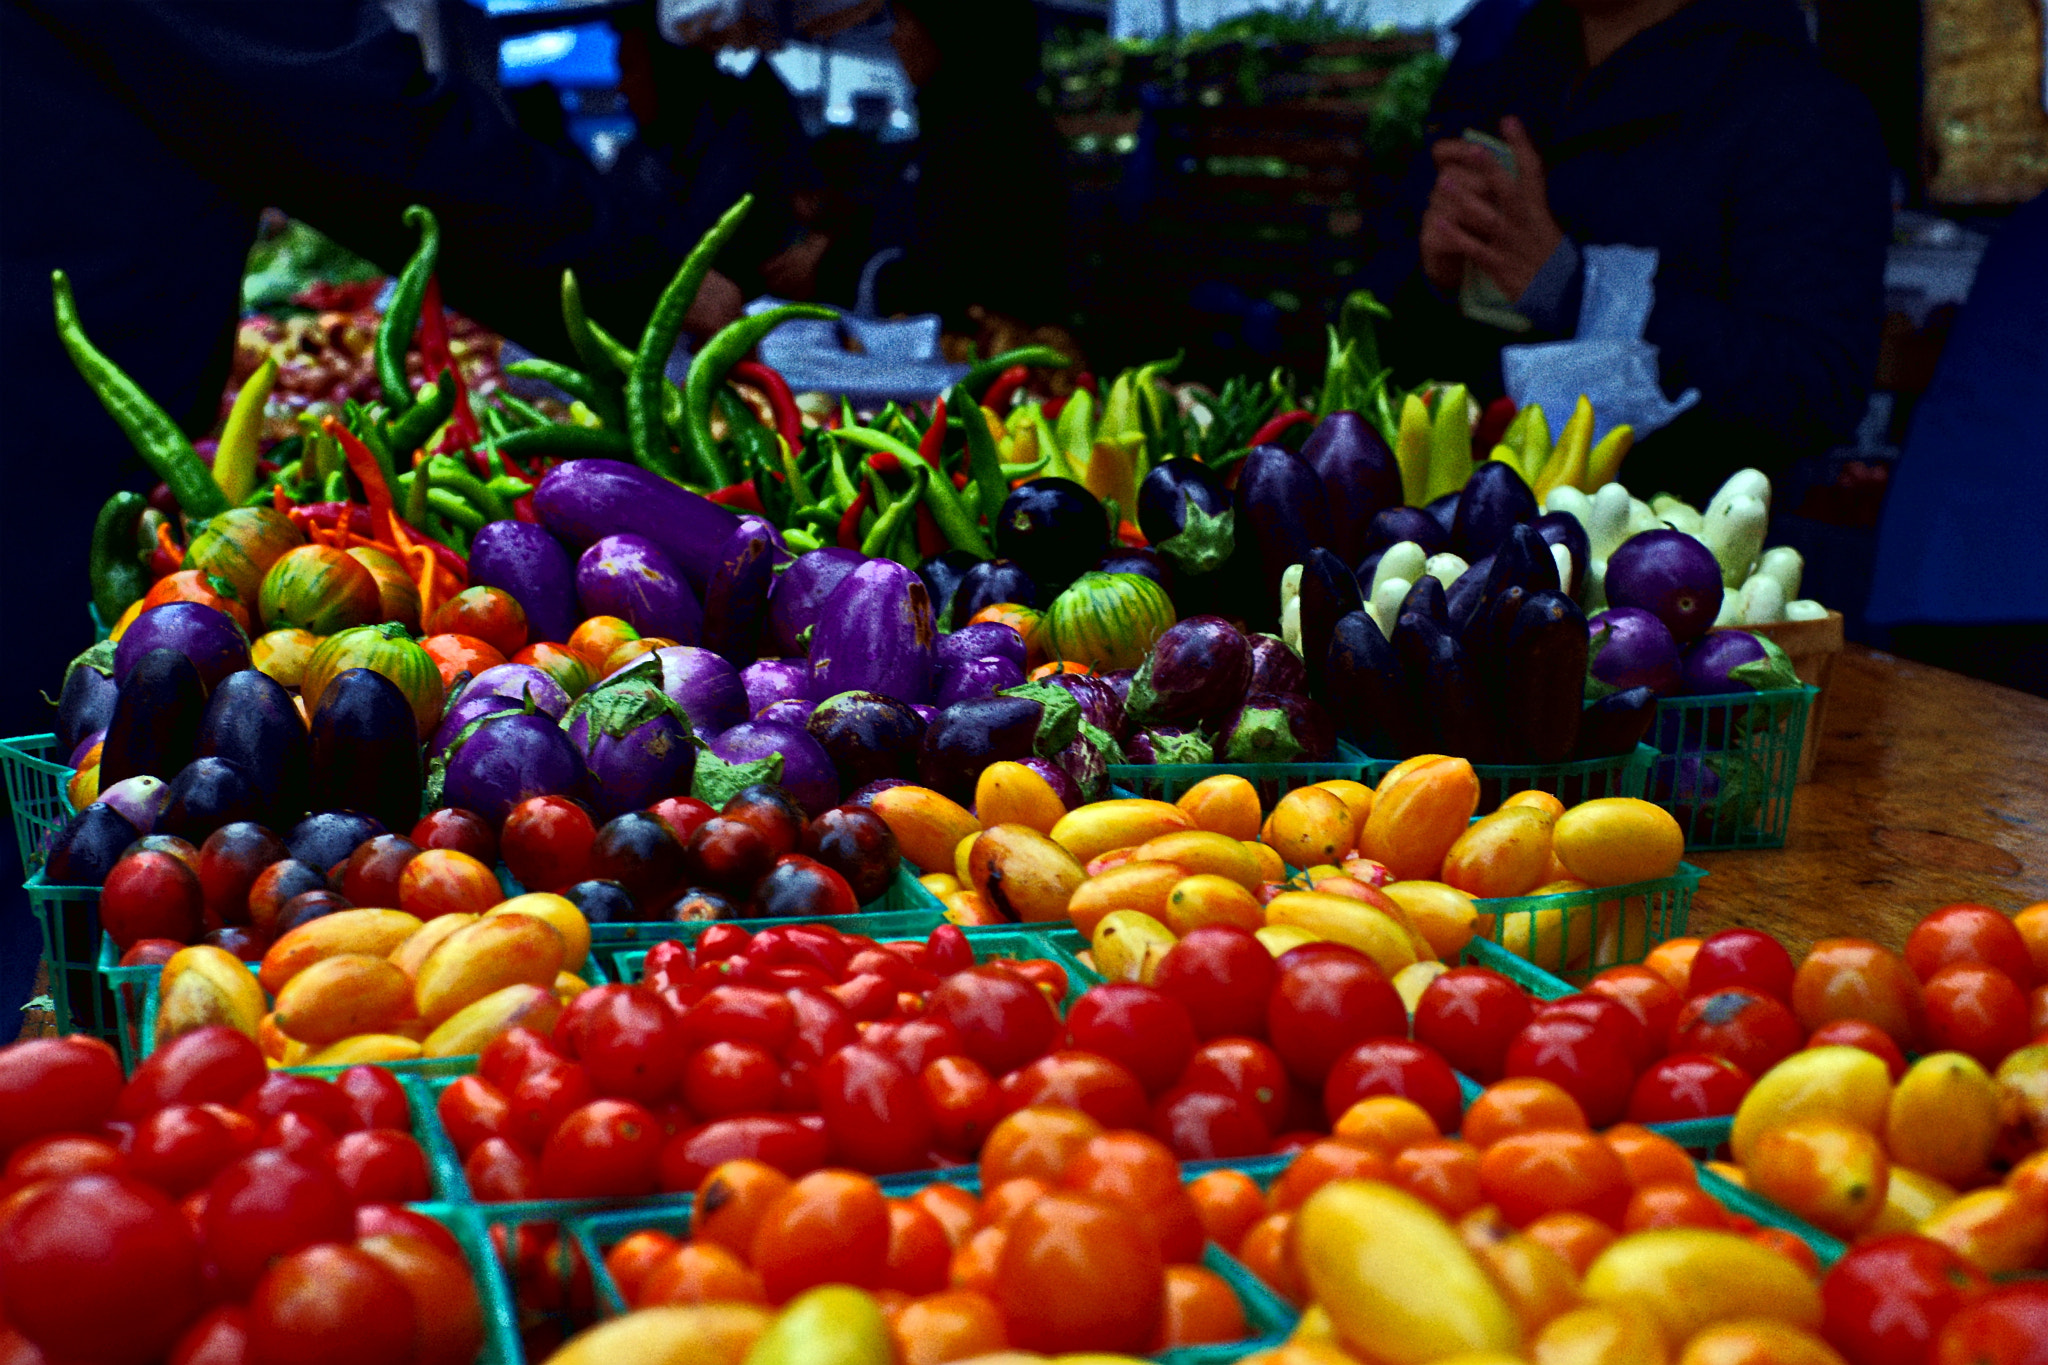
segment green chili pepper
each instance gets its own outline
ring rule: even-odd
[[[751,407],[728,385],[720,385],[713,398],[728,425],[727,444],[738,454],[742,479],[751,479],[768,519],[778,525],[785,521],[793,505],[788,486],[781,476],[781,453],[784,447],[779,437],[759,421]]]
[[[358,405],[350,404],[344,411],[347,427],[371,452],[387,484],[395,475],[394,461],[386,433],[379,422]],[[351,406],[355,412],[348,412]]]
[[[820,305],[790,304],[732,322],[708,340],[692,359],[684,392],[684,418],[690,434],[685,447],[695,446],[695,464],[713,488],[723,488],[735,481],[710,435],[709,419],[714,391],[723,385],[727,372],[781,322],[796,319],[835,321],[837,313]]]
[[[422,471],[413,471],[401,476],[400,481],[404,488],[404,518],[410,525],[424,527],[427,523],[427,516],[431,505],[428,497],[430,482]]]
[[[322,486],[324,500],[331,502],[346,502],[350,500],[347,473],[342,470],[335,470],[326,476]]]
[[[430,458],[425,465],[430,487],[434,491],[445,490],[458,495],[483,513],[488,520],[505,520],[510,518],[510,512],[501,498],[459,462],[447,456],[436,455]]]
[[[553,420],[532,404],[505,390],[500,390],[496,396],[499,404],[505,411],[522,418],[527,426],[540,426],[553,424]]]
[[[967,469],[972,488],[976,489],[978,507],[983,516],[992,518],[1009,494],[1009,481],[1001,464],[1000,452],[989,430],[981,409],[968,394],[964,385],[956,385],[948,402],[948,408],[963,413],[968,456]]]
[[[304,465],[302,460],[294,459],[281,466],[273,481],[288,488],[302,481],[304,477]]]
[[[508,374],[542,380],[562,390],[591,410],[609,428],[624,429],[626,424],[620,389],[616,382],[609,384],[600,383],[582,372],[557,363],[536,358],[517,361],[505,369]]]
[[[457,526],[471,532],[479,530],[489,519],[462,496],[450,488],[430,487],[427,495],[430,506]]]
[[[453,414],[457,391],[452,374],[444,368],[439,377],[422,386],[413,405],[389,424],[385,432],[385,439],[394,458],[409,465],[411,455],[427,443],[432,436]]]
[[[127,608],[144,595],[150,583],[133,546],[136,528],[149,503],[142,494],[123,490],[106,499],[96,518],[90,542],[89,571],[93,603],[103,622],[111,626]]]
[[[668,436],[661,423],[663,375],[666,363],[682,330],[684,317],[708,276],[717,253],[734,234],[753,204],[752,195],[744,195],[705,235],[689,253],[654,307],[626,377],[627,427],[634,459],[646,469],[674,478],[681,472],[670,452]],[[685,459],[712,460],[697,472],[707,476],[716,472],[716,452],[701,448],[691,453],[686,444]]]
[[[52,272],[53,298],[59,337],[76,368],[153,472],[166,483],[183,512],[194,519],[209,517],[227,509],[230,502],[186,436],[168,414],[84,335],[68,277],[61,270]]]
[[[988,543],[979,526],[957,496],[949,478],[940,473],[930,479],[924,496],[941,531],[952,546],[986,558],[992,557]],[[837,434],[859,447],[890,452],[908,469],[934,474],[928,462],[912,448],[881,433],[856,426]]]
[[[812,503],[816,500],[796,454],[778,435],[776,439],[778,448],[778,460],[787,482],[790,498],[793,504],[799,506]]]
[[[498,451],[525,461],[537,455],[565,459],[594,458],[621,458],[629,455],[629,443],[624,434],[616,431],[565,424],[552,424],[511,432],[496,443]]]
[[[799,555],[822,547],[824,543],[820,537],[801,527],[790,527],[783,530],[783,539],[786,547]]]
[[[1044,368],[1068,368],[1075,362],[1054,348],[1041,345],[1031,345],[1005,352],[973,365],[960,383],[978,399],[1005,370],[1017,365]]]
[[[511,476],[498,476],[487,481],[485,486],[502,498],[518,499],[533,491],[534,485],[526,480]]]
[[[572,344],[594,382],[600,382],[609,369],[624,377],[631,369],[633,353],[587,314],[573,270],[564,269],[561,290],[564,323]]]
[[[862,540],[861,552],[871,557],[887,555],[893,559],[898,548],[895,543],[913,522],[928,480],[924,470],[914,471],[911,490],[883,510]]]
[[[383,396],[395,415],[408,411],[415,401],[408,381],[405,359],[419,322],[426,287],[435,270],[439,244],[439,226],[431,211],[418,204],[406,209],[403,221],[420,232],[420,243],[400,274],[390,303],[379,326],[375,342],[376,368]]]

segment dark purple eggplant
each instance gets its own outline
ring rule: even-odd
[[[808,652],[808,641],[825,599],[852,570],[867,560],[858,551],[834,547],[827,547],[801,554],[789,567],[774,577],[768,607],[770,636],[784,657],[803,658]]]
[[[819,703],[804,728],[819,743],[839,775],[841,787],[851,790],[885,777],[914,777],[927,724],[901,700],[870,692],[846,692]]]
[[[1299,592],[1299,627],[1308,694],[1321,700],[1324,694],[1325,670],[1330,642],[1337,622],[1350,612],[1362,609],[1363,601],[1359,583],[1345,559],[1331,550],[1318,547],[1304,563]]]
[[[964,805],[971,802],[980,772],[994,761],[1018,761],[1036,752],[1046,708],[1039,702],[1023,697],[999,695],[956,704],[940,711],[921,739],[916,770],[923,784]]]
[[[1120,710],[1128,706],[1128,697],[1135,675],[1135,669],[1122,669],[1092,675],[1103,685],[1116,694]]]
[[[916,572],[926,586],[936,620],[950,623],[953,599],[967,571],[981,562],[980,557],[969,551],[954,549],[926,559],[917,566]]]
[[[1426,505],[1423,510],[1437,522],[1439,526],[1447,536],[1451,534],[1462,498],[1462,490],[1457,490],[1440,496]]]
[[[1250,676],[1250,651],[1244,633],[1219,616],[1201,615],[1180,620],[1161,635],[1133,678],[1127,710],[1130,722],[1139,725],[1196,725],[1223,715],[1244,696]]]
[[[1337,730],[1327,711],[1310,697],[1295,693],[1254,692],[1248,694],[1220,730],[1215,747],[1218,761],[1229,763],[1266,763],[1323,762],[1335,757]]]
[[[426,758],[430,761],[443,755],[471,724],[487,715],[526,709],[525,705],[511,697],[495,694],[468,696],[447,709],[427,746]]]
[[[1303,660],[1276,635],[1253,633],[1246,636],[1250,665],[1250,673],[1246,683],[1246,690],[1285,694],[1306,692],[1307,686],[1307,672]]]
[[[230,675],[212,693],[203,716],[196,744],[197,756],[223,758],[240,769],[264,811],[295,814],[306,808],[311,746],[305,725],[290,694],[276,680],[251,668]]]
[[[1510,747],[1509,761],[1543,764],[1559,763],[1570,757],[1576,747],[1585,685],[1589,634],[1586,619],[1577,603],[1557,589],[1530,592],[1516,614],[1506,642],[1500,735]]]
[[[1197,524],[1199,540],[1203,522],[1211,523],[1232,509],[1232,498],[1222,479],[1209,464],[1187,457],[1175,457],[1155,465],[1140,485],[1135,520],[1151,546],[1163,547],[1186,530],[1191,517]],[[1187,572],[1204,572],[1205,568],[1186,562],[1188,557],[1200,558],[1195,546],[1184,542],[1176,557]],[[1218,569],[1228,554],[1227,533],[1221,551],[1205,570]]]
[[[358,810],[339,809],[318,811],[296,822],[285,835],[286,850],[291,858],[315,870],[328,869],[345,860],[364,842],[388,831],[386,825],[370,815]]]
[[[1367,551],[1366,544],[1371,523],[1385,509],[1402,506],[1403,495],[1398,463],[1380,433],[1357,411],[1333,411],[1318,424],[1302,446],[1300,455],[1321,480],[1328,505],[1333,550],[1347,566],[1357,564]]]
[[[315,810],[351,809],[373,816],[386,828],[409,830],[421,816],[423,780],[416,726],[408,702],[393,682],[372,670],[359,668],[342,671],[322,694],[310,722],[308,805]],[[537,719],[552,728],[553,720],[543,715]]]
[[[589,923],[598,924],[633,922],[637,905],[632,896],[620,882],[603,879],[592,879],[579,882],[563,890],[560,894],[577,906]]]
[[[1585,706],[1582,711],[1576,748],[1573,756],[1580,759],[1619,757],[1632,753],[1647,735],[1656,715],[1657,694],[1652,688],[1639,686],[1611,693]]]
[[[178,773],[168,785],[169,801],[155,824],[154,832],[171,835],[198,844],[223,825],[245,820],[258,821],[277,807],[266,799],[241,765],[219,757],[199,757]]]
[[[808,661],[776,658],[758,660],[740,671],[740,680],[745,691],[749,716],[758,717],[761,711],[775,703],[794,698],[808,698],[810,671]]]
[[[768,781],[780,787],[813,817],[838,804],[841,783],[829,754],[805,729],[766,721],[747,721],[711,739],[711,753],[701,758],[693,794],[720,807],[734,794],[755,782]],[[770,764],[774,775],[765,777],[758,768]]]
[[[1379,627],[1368,614],[1361,610],[1349,613],[1336,624],[1327,654],[1325,704],[1341,734],[1368,754],[1376,756],[1403,756],[1426,751],[1427,729],[1408,692],[1400,663]]]
[[[586,549],[578,560],[576,580],[579,603],[586,616],[607,615],[623,618],[644,636],[660,636],[689,646],[699,643],[704,626],[704,610],[694,590],[677,565],[655,541],[637,534],[607,535]]]
[[[1007,557],[979,562],[964,573],[953,597],[948,621],[954,631],[958,631],[970,624],[973,617],[988,606],[1004,603],[1035,607],[1040,604],[1040,589],[1035,579],[1019,564]]]
[[[125,685],[133,669],[146,654],[161,647],[171,649],[190,659],[203,683],[210,689],[229,674],[251,666],[247,636],[233,619],[212,607],[200,603],[181,601],[165,603],[142,612],[128,627],[114,651],[114,675],[117,682]]]
[[[680,645],[660,648],[635,660],[612,677],[617,680],[654,681],[675,701],[689,719],[696,734],[705,738],[744,721],[749,713],[747,693],[736,668],[715,652],[693,646]]]
[[[804,728],[816,708],[816,704],[807,697],[799,698],[790,698],[775,702],[759,711],[752,719]]]
[[[436,762],[441,781],[437,802],[473,811],[494,824],[501,824],[512,809],[526,799],[547,795],[578,797],[586,793],[587,779],[581,755],[556,720],[539,713],[503,712],[482,718]]]
[[[1489,703],[1498,714],[1504,714],[1509,677],[1507,664],[1509,640],[1528,592],[1518,585],[1510,585],[1483,604],[1458,635],[1459,643],[1480,675]]]
[[[705,591],[701,644],[737,664],[750,663],[758,654],[779,547],[771,526],[752,518],[736,530],[721,550],[717,566]]]
[[[1463,487],[1450,530],[1450,550],[1469,562],[1492,554],[1513,526],[1535,520],[1539,510],[1535,495],[1519,471],[1504,460],[1486,459],[1476,466]]]
[[[194,758],[208,695],[199,670],[185,654],[168,647],[149,651],[136,661],[121,687],[100,755],[100,783],[106,787],[132,776],[146,774],[168,779]]]
[[[1570,582],[1562,584],[1563,590],[1576,599],[1579,595],[1590,558],[1590,543],[1583,525],[1576,516],[1561,511],[1536,517],[1528,523],[1550,547],[1564,546],[1570,557]]]
[[[1169,726],[1138,729],[1125,743],[1127,757],[1131,763],[1145,765],[1209,764],[1216,761],[1213,741],[1201,731]]]
[[[1095,571],[1106,573],[1128,573],[1148,578],[1159,585],[1171,595],[1176,583],[1176,567],[1158,551],[1149,547],[1118,547],[1104,555],[1093,567]]]
[[[1677,694],[1681,685],[1681,654],[1667,627],[1657,616],[1638,607],[1611,607],[1589,620],[1596,644],[1588,665],[1591,676],[1618,690],[1648,687],[1661,696]]]
[[[1720,568],[1711,551],[1697,538],[1675,529],[1661,528],[1638,533],[1622,543],[1609,557],[1604,586],[1609,605],[1638,607],[1659,616],[1681,647],[1691,643],[1710,629],[1720,610],[1724,592]]]
[[[999,691],[1025,682],[1024,670],[1012,659],[1001,656],[984,656],[948,666],[940,671],[932,702],[941,709],[957,702],[992,695]]]
[[[1102,503],[1086,488],[1070,479],[1040,476],[1010,491],[992,522],[997,555],[1015,562],[1050,599],[1092,568],[1108,546],[1113,531]]]
[[[96,802],[74,815],[58,830],[46,854],[43,870],[44,881],[51,886],[101,886],[128,846],[140,836],[140,832],[124,815],[105,803]]]
[[[1082,674],[1062,672],[1047,675],[1039,682],[1066,692],[1078,704],[1082,721],[1114,736],[1124,728],[1128,687],[1122,695],[1105,675]]]
[[[575,567],[568,552],[541,524],[509,520],[487,523],[473,538],[469,554],[469,584],[501,588],[518,601],[526,616],[531,639],[564,642],[585,614],[578,607]]]
[[[1724,629],[1709,631],[1685,652],[1681,676],[1683,693],[1693,696],[1723,695],[1800,686],[1796,670],[1783,650],[1765,637],[1746,630]]]
[[[447,697],[449,707],[488,695],[499,695],[510,699],[516,707],[524,708],[530,699],[535,709],[557,720],[565,713],[571,700],[566,690],[548,674],[533,665],[508,663],[493,666],[476,675],[466,686]]]
[[[1450,631],[1450,620],[1445,591],[1439,579],[1425,572],[1411,586],[1400,605],[1397,615],[1415,613],[1425,616],[1446,632]]]
[[[559,724],[582,759],[588,778],[585,793],[599,821],[650,806],[670,796],[689,791],[696,753],[689,720],[671,697],[648,681],[590,690],[573,703]]]
[[[925,702],[931,685],[936,632],[924,583],[913,572],[891,560],[875,559],[860,566],[840,583],[824,606],[813,637],[811,651],[813,697],[821,700],[848,691],[873,691],[906,702]]]
[[[561,463],[542,480],[532,497],[540,525],[577,550],[614,534],[635,534],[655,543],[684,575],[693,591],[701,591],[716,570],[718,553],[739,523],[735,513],[668,480],[625,462],[606,459],[581,459]]]
[[[1047,782],[1061,802],[1069,811],[1085,803],[1080,788],[1066,769],[1053,760],[1032,755],[1016,761]]]
[[[935,644],[934,666],[941,669],[981,657],[994,656],[1009,658],[1022,669],[1027,660],[1027,648],[1023,637],[1014,627],[1002,622],[978,622],[961,627],[941,636]]]
[[[596,879],[616,882],[634,902],[633,919],[645,921],[659,916],[685,883],[688,861],[683,845],[664,821],[648,812],[628,812],[600,825],[591,846],[588,867]]]
[[[1369,555],[1381,552],[1393,545],[1404,542],[1415,542],[1428,556],[1444,552],[1449,546],[1449,533],[1432,517],[1421,509],[1397,506],[1385,510],[1375,516],[1367,529],[1364,544],[1364,554]]]
[[[1281,583],[1289,566],[1304,562],[1310,550],[1330,542],[1329,511],[1318,475],[1299,457],[1276,445],[1253,448],[1242,464],[1234,496],[1236,552],[1229,572],[1253,575],[1241,581],[1246,618],[1255,628],[1269,630],[1278,627]]]
[[[867,806],[871,806],[874,797],[884,791],[915,784],[911,779],[897,778],[884,778],[864,785],[848,796],[844,804]]]
[[[1547,544],[1534,529],[1526,525],[1519,525],[1512,528],[1496,550],[1482,588],[1476,610],[1509,585],[1520,586],[1527,592],[1561,589],[1555,563]]]
[[[1427,617],[1406,613],[1399,618],[1390,643],[1401,665],[1412,708],[1426,730],[1420,751],[1460,756],[1475,762],[1493,761],[1496,749],[1495,733],[1480,672],[1455,638]]]
[[[1493,558],[1489,556],[1470,565],[1446,590],[1446,607],[1451,629],[1461,637],[1484,597],[1484,589],[1493,567]]]
[[[112,676],[113,647],[110,642],[101,642],[78,656],[68,665],[58,703],[55,727],[60,749],[69,752],[86,736],[97,730],[104,730],[110,722],[119,690]]]

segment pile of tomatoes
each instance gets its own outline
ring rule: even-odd
[[[102,1042],[76,1037],[25,1043],[0,1051],[0,1329],[0,1358],[138,1365],[160,1360],[235,1360],[277,1365],[349,1360],[367,1365],[469,1365],[482,1342],[482,1314],[468,1266],[447,1228],[404,1205],[432,1197],[427,1160],[411,1133],[407,1097],[388,1071],[352,1067],[335,1082],[270,1072],[252,1040],[219,1027],[181,1038],[150,1058],[125,1084],[116,1055]]]

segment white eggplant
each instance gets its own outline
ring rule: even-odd
[[[1301,634],[1301,604],[1299,596],[1295,595],[1286,599],[1281,608],[1281,639],[1298,657],[1304,653]]]
[[[1590,500],[1591,520],[1586,523],[1591,558],[1605,561],[1631,534],[1628,526],[1632,500],[1624,487],[1616,482],[1602,487]]]
[[[1412,541],[1403,541],[1389,547],[1383,554],[1375,570],[1371,593],[1377,597],[1381,584],[1393,579],[1399,579],[1410,585],[1425,572],[1427,557],[1419,544]]]
[[[1738,607],[1742,624],[1747,625],[1772,624],[1783,620],[1786,603],[1782,586],[1776,579],[1766,574],[1759,573],[1752,576],[1745,582],[1737,595]]]
[[[1702,514],[1689,504],[1671,495],[1659,495],[1650,502],[1651,510],[1668,526],[1695,536],[1699,535],[1703,522]]]
[[[1438,580],[1447,591],[1470,566],[1464,559],[1453,553],[1446,552],[1428,557],[1423,572]]]
[[[1784,615],[1786,621],[1810,621],[1825,620],[1829,613],[1824,605],[1814,599],[1799,599],[1786,603]]]
[[[1413,584],[1409,580],[1398,578],[1387,578],[1376,584],[1366,609],[1385,636],[1391,640],[1401,606]]]
[[[1761,498],[1738,497],[1709,512],[1700,538],[1721,565],[1724,587],[1739,588],[1747,581],[1761,551],[1769,520],[1768,506]]]
[[[1728,479],[1713,496],[1705,510],[1705,519],[1710,523],[1730,504],[1742,498],[1755,498],[1761,500],[1768,511],[1772,496],[1772,489],[1768,477],[1761,472],[1752,468],[1739,471]]]
[[[1798,550],[1788,546],[1778,546],[1765,551],[1759,560],[1756,572],[1770,576],[1779,583],[1788,604],[1798,598],[1803,572],[1803,559]]]

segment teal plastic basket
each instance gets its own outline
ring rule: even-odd
[[[1687,851],[1782,847],[1785,842],[1806,728],[1818,687],[1804,687],[1718,696],[1660,699],[1650,739],[1659,751],[1651,769],[1646,797],[1672,813],[1685,831]]]
[[[14,835],[25,872],[33,873],[42,865],[45,845],[74,813],[65,789],[73,773],[53,733],[0,739],[0,765],[13,822]]]
[[[39,869],[23,886],[41,931],[52,1007],[59,1033],[85,1033],[123,1049],[120,1004],[111,983],[99,973],[101,934],[98,916],[100,887],[67,887],[46,885]]]
[[[1480,800],[1475,813],[1485,814],[1497,809],[1506,798],[1521,791],[1538,790],[1557,796],[1567,807],[1592,799],[1611,797],[1643,797],[1658,751],[1650,745],[1640,744],[1628,755],[1543,765],[1472,764],[1480,785]],[[1403,760],[1366,758],[1364,781],[1375,787]]]
[[[1834,1264],[1847,1250],[1844,1241],[1787,1212],[1775,1203],[1707,1169],[1705,1163],[1723,1155],[1734,1127],[1732,1117],[1720,1117],[1646,1126],[1685,1147],[1699,1165],[1699,1186],[1731,1211],[1798,1237],[1813,1251],[1823,1271]]]
[[[1360,781],[1368,758],[1349,744],[1339,741],[1337,756],[1328,762],[1276,764],[1111,764],[1106,772],[1117,795],[1142,797],[1173,802],[1201,781],[1219,775],[1243,776],[1257,788],[1262,808],[1270,810],[1287,792],[1328,780]]]

